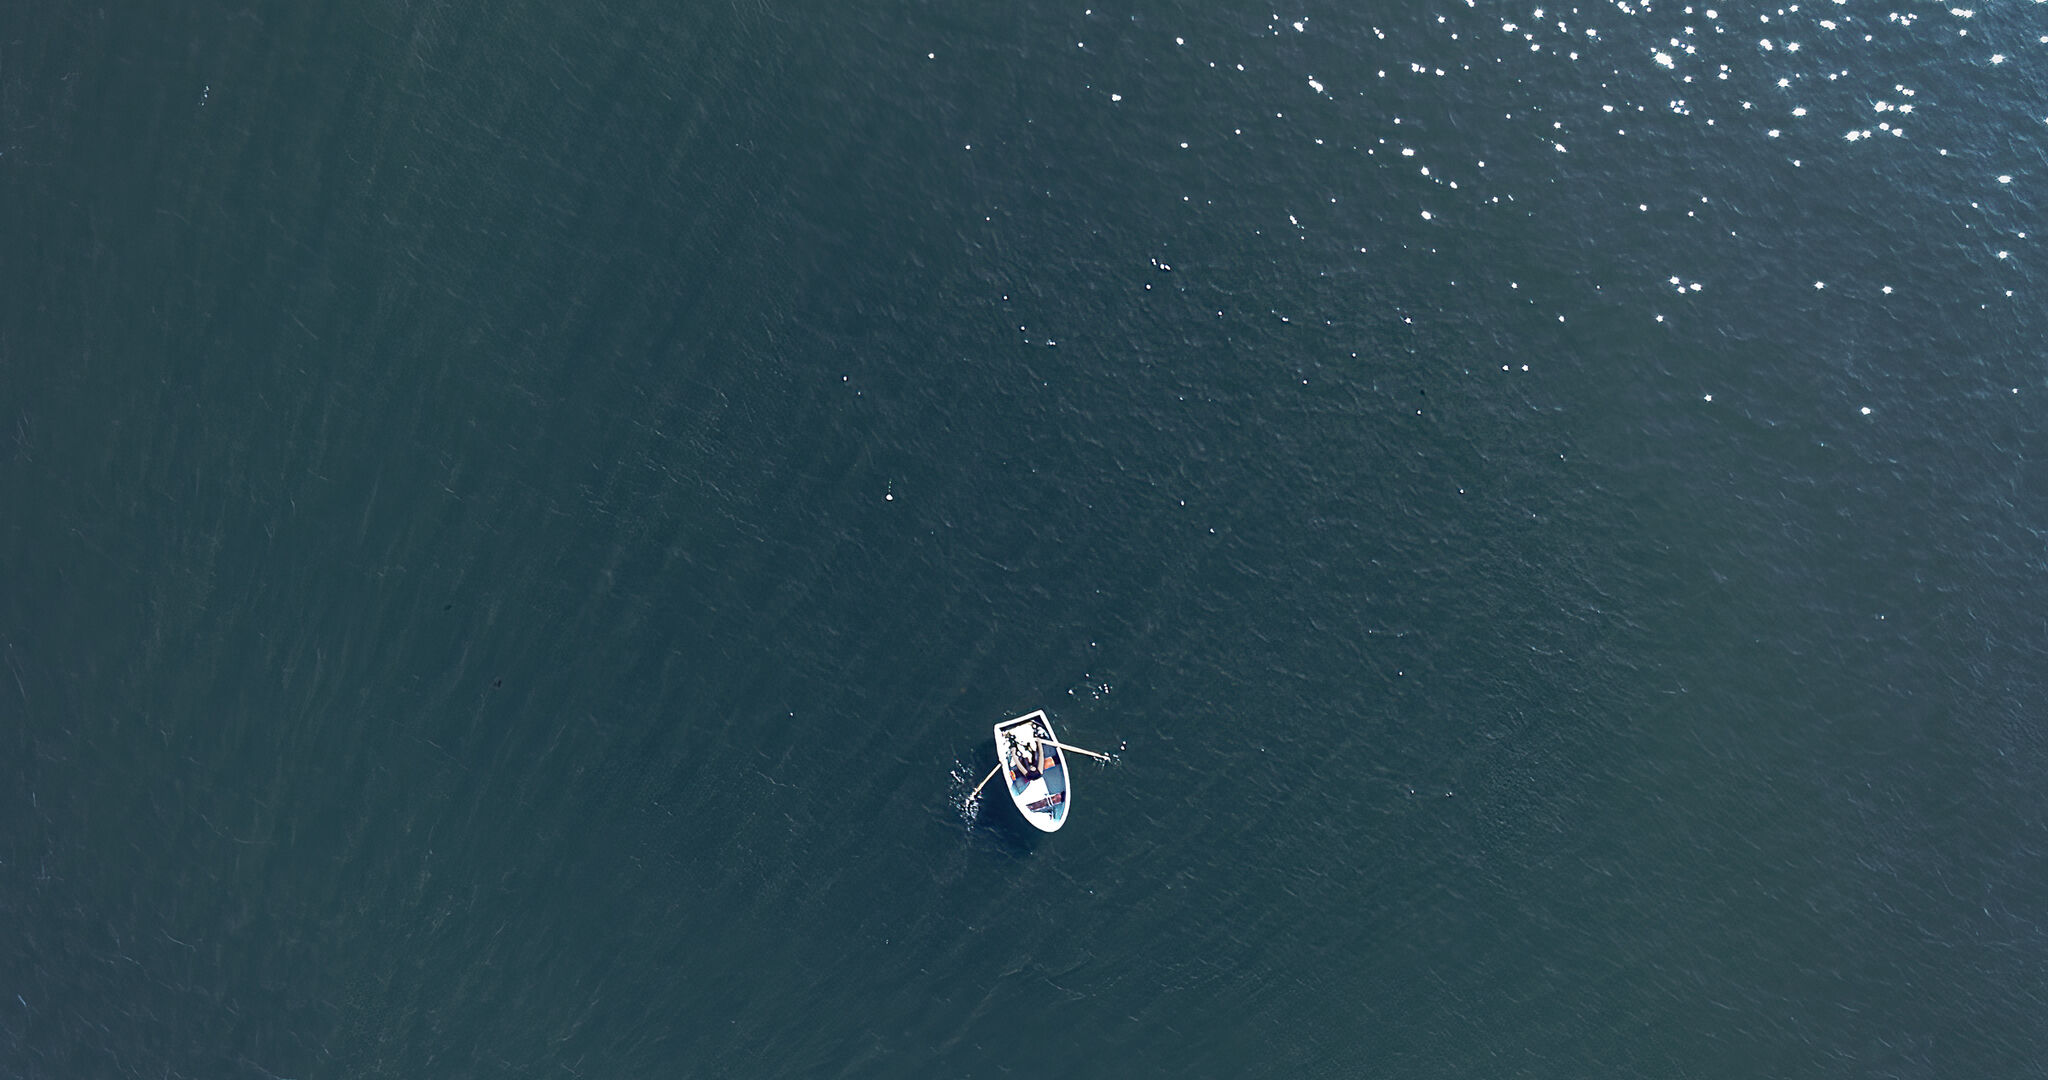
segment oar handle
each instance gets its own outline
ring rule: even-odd
[[[1109,755],[1072,746],[1050,739],[1042,740],[1067,751],[1078,753],[1105,761],[1114,761]]]

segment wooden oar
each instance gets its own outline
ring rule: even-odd
[[[983,781],[976,786],[966,802],[972,803],[978,795],[980,790],[1001,771],[1002,767],[1000,762]]]
[[[1050,739],[1043,739],[1044,742],[1048,742],[1061,749],[1082,754],[1105,761],[1115,761],[1112,757],[1108,755],[1075,747]]]

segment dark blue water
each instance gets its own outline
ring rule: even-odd
[[[0,22],[0,915],[0,1075],[12,1077],[1327,1076],[2030,1076],[2048,1071],[2048,742],[2048,427],[2041,270],[2048,10],[2023,2],[1896,12],[1857,1],[1734,10],[1652,2],[1555,9],[1468,3],[1240,11],[1224,5],[388,3],[18,7]],[[1069,825],[1040,837],[1000,797],[964,798],[994,761],[989,724],[1043,706],[1068,741],[1119,756],[1078,770]]]

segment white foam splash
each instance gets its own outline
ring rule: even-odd
[[[980,779],[974,772],[975,766],[957,760],[950,771],[952,799],[963,825],[972,825],[977,823],[982,796],[973,789]]]

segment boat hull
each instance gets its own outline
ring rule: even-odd
[[[1040,710],[994,725],[994,737],[1006,787],[1015,806],[1029,824],[1046,833],[1057,831],[1069,816],[1072,799],[1072,781],[1067,757],[1058,747],[1048,716]]]

